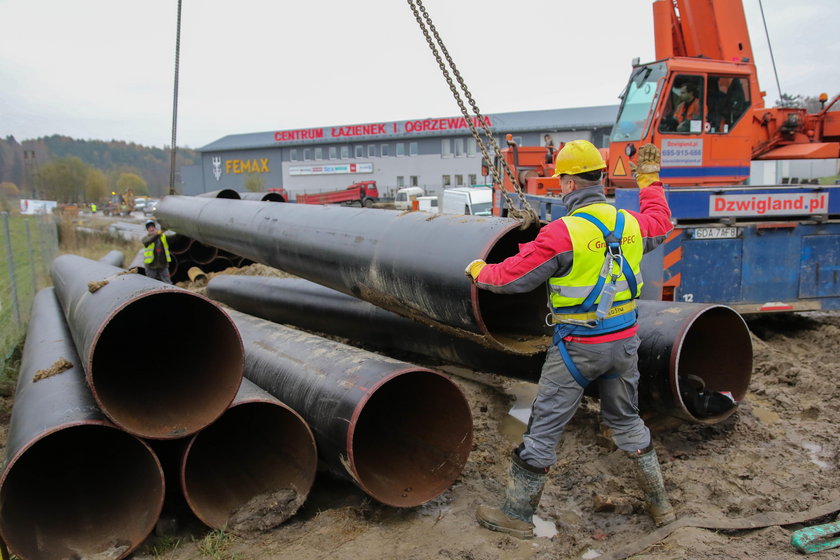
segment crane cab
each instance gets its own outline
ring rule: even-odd
[[[717,62],[699,58],[674,58],[634,67],[629,82],[623,93],[618,117],[611,133],[608,167],[610,183],[618,187],[635,187],[629,163],[642,144],[654,143],[662,149],[662,181],[673,186],[729,185],[742,183],[749,177],[752,154],[751,127],[751,109],[757,93],[753,64]]]

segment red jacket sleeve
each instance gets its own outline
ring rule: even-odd
[[[667,235],[673,228],[671,221],[671,212],[664,194],[662,183],[658,181],[645,188],[640,190],[639,196],[640,206],[640,212],[632,211],[628,212],[635,217],[639,223],[644,242],[644,251],[649,252],[663,242]]]
[[[562,277],[571,271],[573,260],[573,248],[567,225],[561,218],[543,227],[534,241],[520,245],[518,253],[497,264],[488,264],[483,268],[476,281],[477,287],[499,293],[519,293],[531,291],[552,277]],[[671,214],[661,182],[656,182],[640,191],[640,212],[629,212],[638,220],[644,241],[644,251],[648,252],[663,242],[666,236],[673,228],[670,219]]]

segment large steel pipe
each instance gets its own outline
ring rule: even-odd
[[[278,525],[293,515],[306,499],[314,481],[317,465],[317,453],[314,436],[303,418],[288,406],[245,379],[231,406],[220,419],[193,436],[187,445],[181,468],[181,482],[185,498],[195,515],[211,528],[234,530],[258,527],[265,530]]]
[[[23,353],[6,446],[6,460],[0,482],[0,534],[14,554],[23,559],[106,558],[115,560],[127,556],[145,539],[154,527],[163,504],[164,482],[161,467],[151,449],[141,440],[113,426],[99,410],[85,381],[84,373],[53,289],[47,287],[36,295]]]
[[[124,252],[117,250],[112,250],[98,260],[101,262],[112,266],[119,267],[123,267],[124,261]]]
[[[240,198],[243,200],[277,202],[287,202],[283,196],[276,192],[245,192],[240,194]]]
[[[494,351],[421,325],[357,299],[302,279],[221,275],[212,279],[208,285],[208,296],[243,312],[308,330],[346,338],[386,351],[396,349],[433,357],[479,370],[536,382],[541,374],[543,356],[523,356]],[[688,407],[682,395],[689,388],[688,377],[699,378],[707,391],[730,391],[738,403],[745,397],[752,370],[752,348],[748,329],[742,318],[732,309],[721,305],[655,302],[639,300],[639,335],[642,340],[639,363],[641,375],[640,406],[643,412],[657,411],[704,423],[716,423],[728,417],[733,410],[702,415]]]
[[[544,360],[544,354],[530,355],[512,354],[489,348],[401,316],[361,300],[301,278],[279,278],[233,275],[217,275],[207,285],[207,296],[242,312],[278,323],[285,323],[307,330],[341,337],[367,345],[382,351],[399,350],[466,366],[473,369],[531,380],[538,380]]]
[[[61,255],[53,261],[51,275],[90,386],[100,408],[114,423],[132,434],[153,439],[182,438],[208,425],[223,413],[237,392],[243,373],[243,355],[241,341],[231,320],[218,305],[200,295],[146,277],[73,255]]]
[[[543,351],[547,343],[545,325],[545,292],[542,286],[527,294],[501,295],[478,289],[464,276],[464,266],[477,257],[494,263],[516,253],[518,245],[536,238],[537,229],[519,230],[519,222],[502,218],[444,215],[322,205],[266,204],[249,201],[230,201],[180,196],[167,196],[158,205],[157,214],[163,223],[193,238],[263,264],[273,266],[435,327],[482,344],[514,353],[535,354]]]
[[[458,387],[442,374],[355,348],[234,311],[230,314],[242,333],[246,355],[246,377],[300,413],[314,432],[320,458],[333,473],[351,480],[370,496],[387,505],[405,507],[420,505],[443,493],[459,476],[467,460],[472,445],[472,420],[468,403]]]
[[[211,191],[203,193],[195,196],[205,198],[212,198],[231,199],[240,200],[240,193],[232,189],[218,189],[220,190]],[[155,213],[156,217],[157,217],[157,212]]]
[[[737,403],[741,402],[747,393],[752,371],[752,346],[749,330],[743,318],[730,307],[716,304],[694,304],[639,300],[639,336],[642,342],[639,351],[639,367],[642,377],[640,383],[640,408],[665,412],[696,422],[710,424],[719,422],[732,414],[736,408],[731,408],[719,413],[701,413],[689,406],[684,397],[701,389],[703,393],[730,392]]]

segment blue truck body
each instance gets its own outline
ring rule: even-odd
[[[781,186],[746,186],[687,188],[665,188],[675,227],[661,246],[647,255],[641,264],[645,282],[642,299],[725,304],[744,314],[774,312],[840,310],[840,185],[785,185]],[[565,215],[566,211],[559,197],[526,195],[526,200],[539,214],[542,220],[551,221]],[[616,189],[614,203],[620,209],[639,210],[638,189]]]

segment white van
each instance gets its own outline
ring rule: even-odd
[[[441,208],[441,213],[446,214],[453,214],[485,216],[490,216],[492,213],[492,188],[488,187],[457,187],[444,190]]]
[[[410,210],[412,207],[412,202],[418,198],[424,196],[425,194],[424,190],[419,187],[406,187],[398,190],[395,199],[395,209],[400,210]]]

